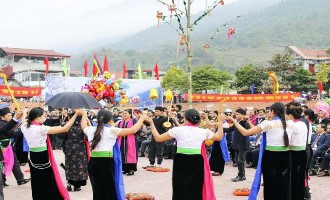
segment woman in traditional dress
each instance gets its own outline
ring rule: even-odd
[[[134,172],[137,171],[137,155],[138,157],[137,151],[135,133],[126,136],[118,137],[121,152],[122,160],[122,169],[124,174],[130,175],[134,175]],[[132,111],[133,110],[129,109],[123,112],[123,120],[119,122],[118,127],[121,128],[129,128],[133,126],[136,122],[136,120],[132,118]]]
[[[29,113],[28,117],[28,121],[22,125],[22,131],[24,135],[30,148],[30,159],[29,163],[31,176],[32,198],[35,200],[65,200],[70,199],[69,195],[63,183],[59,174],[55,160],[53,156],[52,150],[49,139],[46,134],[53,134],[64,133],[68,131],[74,122],[76,118],[79,113],[77,111],[64,127],[59,126],[51,127],[42,125],[46,119],[46,113],[43,108],[38,107],[34,107]]]
[[[291,160],[291,182],[292,196],[292,200],[304,200],[305,184],[305,178],[307,163],[307,158],[306,145],[308,142],[308,136],[307,138],[308,129],[305,123],[299,119],[303,118],[302,117],[303,109],[294,105],[290,105],[286,110],[288,116],[287,118],[294,121],[293,128],[293,132],[290,140]]]
[[[70,129],[66,135],[67,136],[63,150],[65,155],[65,167],[66,179],[68,183],[67,188],[68,191],[72,191],[72,185],[74,191],[81,191],[81,186],[85,186],[88,178],[88,172],[87,168],[88,164],[88,157],[87,153],[89,147],[87,138],[82,130],[80,126],[81,116],[78,116],[74,124]]]
[[[207,139],[212,139],[218,141],[222,139],[223,134],[223,130],[222,126],[224,117],[220,116],[218,127],[219,132],[215,133],[208,129],[197,128],[200,122],[200,113],[194,109],[189,109],[184,114],[185,126],[174,127],[167,132],[161,135],[158,133],[152,119],[148,119],[148,123],[150,123],[153,135],[157,142],[163,142],[175,138],[177,142],[177,152],[174,157],[173,166],[173,176],[172,180],[173,188],[172,200],[179,200],[186,199],[193,200],[214,200],[215,196],[213,183],[205,147],[204,140]]]
[[[111,126],[112,113],[107,110],[99,110],[97,117],[97,127],[87,126],[87,113],[85,110],[82,116],[81,127],[91,143],[91,157],[88,164],[88,169],[93,190],[93,200],[110,200],[125,199],[124,186],[122,175],[122,168],[120,151],[118,143],[116,143],[118,136],[126,136],[130,134],[134,134],[142,126],[143,122],[146,118],[146,116],[142,115],[135,125],[129,128],[118,128]]]
[[[259,133],[264,131],[262,146],[265,145],[265,151],[263,151],[264,146],[260,150],[264,155],[260,154],[259,159],[258,167],[257,171],[250,195],[249,200],[253,199],[257,199],[257,196],[260,185],[261,172],[263,173],[264,189],[264,200],[287,200],[291,199],[291,155],[289,149],[289,140],[293,132],[293,121],[286,121],[285,116],[285,107],[281,102],[276,102],[270,108],[270,116],[273,120],[266,120],[248,130],[243,127],[232,117],[228,117],[225,119],[231,120],[242,135],[247,136]]]

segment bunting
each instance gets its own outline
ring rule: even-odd
[[[67,62],[66,57],[63,62],[63,70],[65,77],[68,77],[69,75],[69,69],[67,65]]]
[[[140,62],[139,61],[138,69],[138,73],[139,79],[142,79],[142,70]]]
[[[126,63],[124,62],[122,70],[123,72],[122,78],[125,79],[127,78],[127,74]]]
[[[109,71],[109,66],[106,54],[105,53],[104,59],[103,72],[104,74],[105,71]]]
[[[88,75],[88,64],[86,59],[85,58],[84,65],[84,76],[87,77]]]
[[[154,68],[154,71],[156,76],[156,80],[159,80],[159,73],[158,64],[156,64]]]

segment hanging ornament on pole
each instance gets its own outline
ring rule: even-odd
[[[177,52],[177,56],[178,58],[180,47],[180,46],[184,46],[182,45],[186,44],[186,38],[185,34],[181,33],[179,37],[178,45]]]
[[[168,9],[170,12],[170,25],[171,23],[172,18],[172,14],[176,9],[176,4],[170,4],[169,6],[168,4]]]
[[[158,29],[160,26],[160,20],[162,19],[163,21],[164,15],[163,17],[163,12],[157,11],[156,17],[158,21]]]
[[[229,28],[227,32],[227,36],[229,40],[234,34],[235,34],[236,30],[235,28]]]

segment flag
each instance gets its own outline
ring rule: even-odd
[[[323,85],[321,81],[319,79],[318,81],[318,89],[320,94],[322,94],[323,89]]]
[[[98,77],[100,73],[100,69],[98,67],[97,62],[94,58],[93,63],[93,69],[92,74],[93,72],[92,76],[94,77]]]
[[[93,63],[93,77],[97,77],[101,74],[103,74],[101,67],[101,66],[96,55],[96,53],[94,53],[93,58],[94,56]]]
[[[44,60],[44,64],[46,65],[45,72],[46,77],[48,75],[49,65],[48,58],[47,56]]]
[[[122,78],[126,79],[127,78],[126,75],[127,73],[126,64],[124,61],[123,68],[123,73]]]
[[[109,71],[109,67],[107,57],[105,53],[104,59],[103,72],[108,71]]]
[[[220,92],[220,94],[223,94],[223,88],[224,90],[223,85],[221,85]]]
[[[252,84],[251,88],[250,86],[251,94],[255,94],[254,93],[255,84]]]
[[[88,64],[86,59],[85,58],[84,65],[84,76],[87,77],[88,75]]]
[[[139,79],[142,79],[142,71],[141,66],[139,61],[138,69],[138,73]]]
[[[154,71],[156,76],[156,80],[159,80],[159,73],[158,64],[156,64],[154,68]]]
[[[279,82],[277,80],[276,85],[276,94],[280,93],[279,92],[280,86],[279,87]]]
[[[69,69],[67,65],[67,62],[66,57],[63,62],[63,69],[65,77],[68,77],[69,73]]]

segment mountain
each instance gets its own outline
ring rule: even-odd
[[[326,49],[330,47],[330,41],[328,37],[330,30],[330,12],[327,11],[330,6],[330,0],[307,1],[295,0],[243,0],[224,6],[219,6],[213,11],[211,17],[207,16],[200,21],[194,29],[192,33],[192,59],[193,65],[204,65],[211,64],[221,69],[225,69],[232,73],[239,67],[251,63],[257,65],[266,65],[274,53],[281,53],[287,45],[291,45],[308,49]],[[102,47],[76,55],[72,57],[71,64],[78,69],[82,69],[83,63],[83,59],[88,58],[91,64],[92,52],[96,51],[99,56],[106,54],[110,62],[111,70],[117,71],[121,71],[121,67],[124,61],[126,61],[128,68],[136,68],[140,61],[143,68],[152,69],[156,61],[159,65],[161,70],[165,70],[172,65],[186,66],[186,49],[180,48],[178,56],[177,55],[178,33],[174,30],[177,26],[176,20],[173,16],[171,23],[174,28],[172,28],[167,24],[161,23],[159,30],[156,26],[140,32],[117,43]],[[236,32],[230,40],[227,39],[227,28],[236,28]],[[203,48],[206,43],[211,47],[207,49]],[[195,20],[201,13],[193,16]],[[228,22],[227,27],[222,26]],[[215,33],[218,28],[219,32]],[[211,39],[215,34],[215,38]]]

